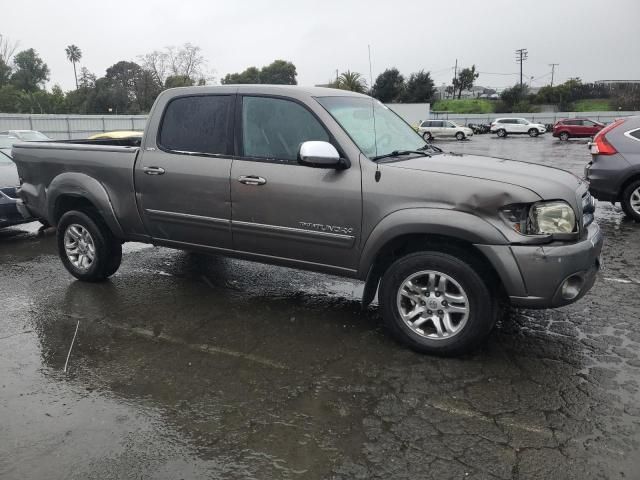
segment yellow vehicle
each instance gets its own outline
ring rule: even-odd
[[[111,132],[107,132],[95,134],[87,138],[92,139],[122,139],[127,138],[142,137],[143,133],[142,131],[113,131]]]

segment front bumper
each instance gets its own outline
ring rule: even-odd
[[[520,270],[527,294],[526,296],[510,296],[511,303],[515,306],[531,308],[554,308],[569,304],[578,300],[588,292],[594,284],[600,265],[600,255],[604,241],[604,237],[597,223],[592,223],[588,228],[587,239],[571,244],[558,243],[554,244],[533,246],[511,246],[512,252]]]

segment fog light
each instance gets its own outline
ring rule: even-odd
[[[576,298],[580,293],[581,289],[583,285],[583,279],[577,275],[573,275],[564,281],[561,290],[561,294],[564,300],[572,300]]]

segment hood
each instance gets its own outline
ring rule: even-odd
[[[438,154],[431,157],[420,157],[397,161],[384,165],[390,167],[418,171],[427,171],[478,178],[515,185],[532,191],[545,200],[559,199],[571,199],[575,201],[576,191],[583,181],[571,173],[561,169],[525,162],[485,156],[453,154]]]
[[[5,164],[3,161],[0,165],[0,188],[9,187],[15,187],[19,185],[19,178],[17,170],[16,165],[12,163],[10,164]]]

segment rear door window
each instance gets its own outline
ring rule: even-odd
[[[210,95],[206,96],[192,96],[175,98],[167,105],[162,121],[158,138],[158,144],[162,149],[178,153],[207,154],[230,154],[232,134],[230,127],[231,114],[234,97],[229,95]]]

